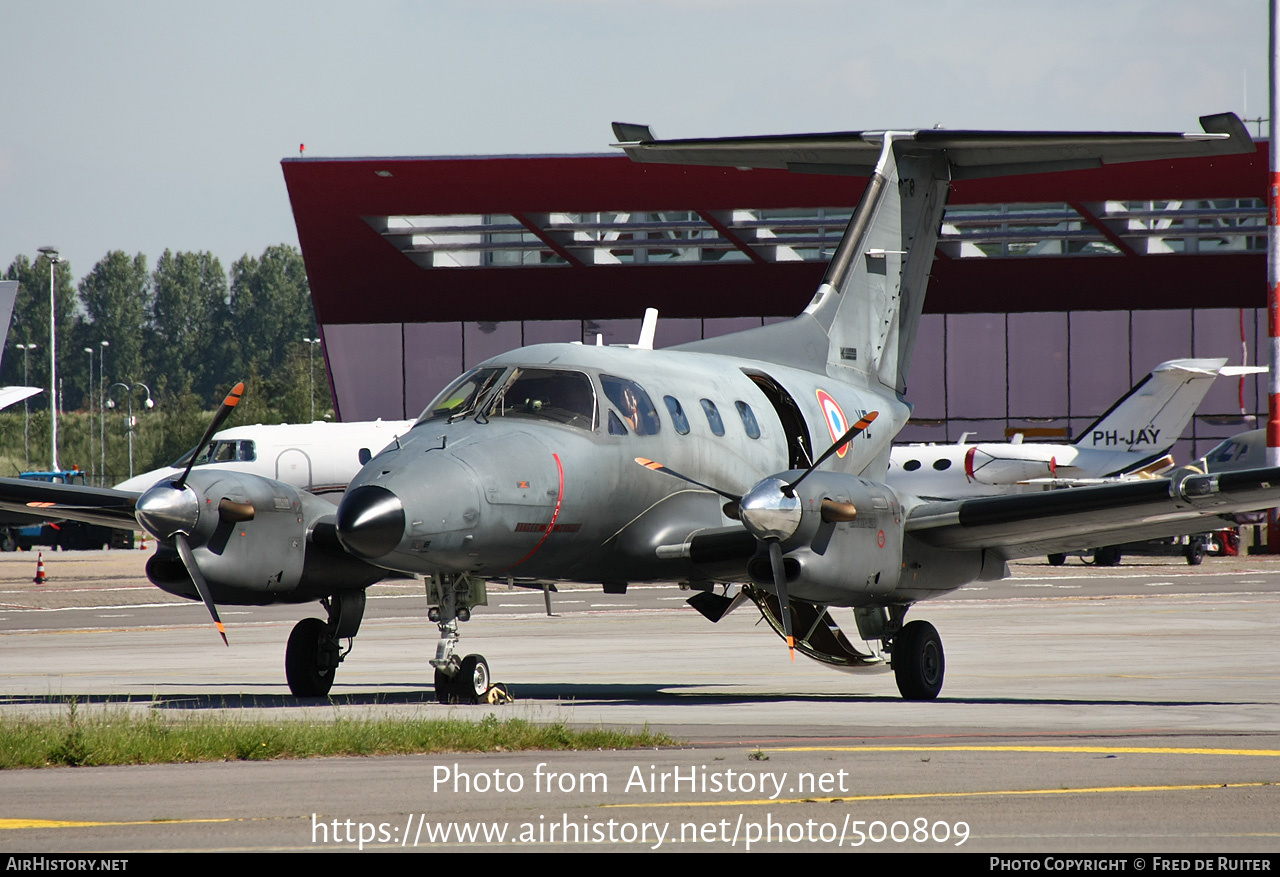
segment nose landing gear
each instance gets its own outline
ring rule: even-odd
[[[472,606],[487,605],[487,590],[484,580],[465,575],[442,575],[426,578],[428,601],[430,605],[429,618],[437,624],[440,634],[435,657],[430,663],[435,668],[434,683],[438,703],[474,704],[487,702],[492,685],[488,663],[482,655],[472,654],[459,659],[457,652],[459,639],[458,622],[469,620]]]

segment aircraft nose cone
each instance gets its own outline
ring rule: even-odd
[[[339,507],[337,515],[337,533],[339,540],[348,551],[363,558],[372,559],[384,556],[397,546],[403,538],[405,529],[405,513],[400,499],[390,491],[377,485],[365,485],[353,489],[346,494]]]
[[[166,481],[151,488],[140,497],[135,506],[135,517],[144,528],[158,538],[166,540],[179,531],[190,533],[194,530],[198,517],[199,501],[194,491],[188,485],[178,490]]]

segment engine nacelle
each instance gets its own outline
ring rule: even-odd
[[[901,576],[904,509],[896,494],[886,485],[839,473],[814,471],[794,490],[800,501],[801,517],[797,531],[782,542],[784,570],[791,596],[811,602],[845,606],[882,603],[894,590]],[[772,590],[773,577],[767,552],[761,551],[748,563],[748,572],[753,581]]]
[[[386,571],[355,559],[341,549],[334,532],[335,505],[284,483],[246,473],[192,470],[186,486],[197,499],[196,521],[189,534],[192,552],[216,603],[255,605],[279,602],[307,602],[343,589],[362,588],[385,577]],[[147,578],[165,591],[194,599],[200,599],[172,543],[162,541],[156,555],[147,563]]]

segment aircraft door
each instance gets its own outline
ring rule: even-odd
[[[812,443],[804,417],[795,401],[787,391],[771,377],[764,373],[744,369],[744,373],[759,387],[773,407],[778,417],[787,440],[788,452],[788,468],[797,469],[807,468],[812,462]]]
[[[285,450],[277,457],[275,479],[309,491],[313,488],[313,479],[312,462],[308,454],[300,448],[290,448]]]

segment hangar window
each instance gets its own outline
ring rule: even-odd
[[[725,428],[717,407],[711,400],[703,398],[700,401],[707,418],[710,427],[713,433],[717,436],[723,436],[725,433]]]
[[[593,429],[596,408],[594,391],[590,380],[586,374],[574,371],[539,368],[517,368],[504,387],[495,394],[485,411],[488,417],[520,417],[551,421],[584,429]]]
[[[634,381],[602,374],[601,383],[606,397],[618,408],[618,415],[635,435],[654,435],[660,431],[660,423],[656,410],[646,392]]]
[[[674,396],[666,395],[664,401],[673,421],[674,427],[679,434],[686,435],[690,432],[690,425],[679,401]]]
[[[944,471],[950,468],[952,461],[946,458],[936,460],[933,464],[933,468],[938,471]]]
[[[921,466],[921,461],[912,459],[907,461],[903,464],[903,468],[905,471],[912,472],[918,470]]]
[[[749,437],[753,439],[759,439],[761,433],[756,419],[752,410],[748,404],[742,401],[736,401],[735,405],[743,423],[744,429]]]

